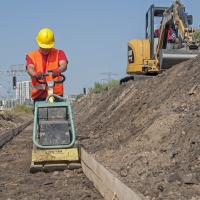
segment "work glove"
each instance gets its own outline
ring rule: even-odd
[[[42,72],[38,72],[36,73],[34,74],[36,75],[32,76],[38,80],[40,80],[44,78],[43,75],[43,73]]]
[[[61,75],[61,72],[59,68],[55,68],[57,69],[52,70],[52,77],[55,78]]]

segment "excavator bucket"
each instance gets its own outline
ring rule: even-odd
[[[161,70],[164,70],[169,68],[173,66],[174,65],[178,64],[189,59],[195,58],[196,56],[200,55],[200,50],[196,50],[174,49],[161,49],[159,56],[159,62]]]

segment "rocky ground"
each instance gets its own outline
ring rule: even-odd
[[[13,128],[21,124],[26,120],[31,117],[33,116],[26,114],[23,113],[22,116],[20,113],[16,113],[13,111],[0,111],[0,132],[2,132],[8,129]]]
[[[97,157],[97,159],[109,169],[114,171],[122,181],[132,188],[135,188],[145,195],[148,199],[176,199],[184,200],[188,199],[195,200],[200,199],[200,57],[175,66],[167,71],[155,77],[143,79],[135,81],[131,81],[126,84],[115,87],[106,92],[99,94],[92,94],[82,97],[75,103],[74,108],[76,125],[79,141],[83,146]]]

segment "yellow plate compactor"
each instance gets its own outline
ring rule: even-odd
[[[43,89],[48,86],[48,96],[46,101],[37,102],[36,101],[34,111],[33,140],[32,160],[30,168],[30,172],[33,173],[39,171],[49,172],[49,171],[70,169],[81,168],[80,161],[79,151],[75,144],[76,140],[72,109],[69,102],[64,98],[53,94],[53,88],[54,84],[59,84],[63,83],[65,79],[64,74],[54,80],[51,75],[53,74],[49,73],[44,75],[44,79],[38,81],[38,88]]]

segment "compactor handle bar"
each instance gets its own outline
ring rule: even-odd
[[[57,80],[53,81],[55,85],[56,84],[60,84],[64,82],[65,80],[65,76],[62,74],[61,74],[57,77],[62,77],[62,80]],[[43,78],[49,76],[51,72],[52,73],[53,72],[49,70],[48,73],[42,75]],[[45,81],[46,82],[38,80],[36,81],[41,84],[46,84],[47,86],[47,82]]]

